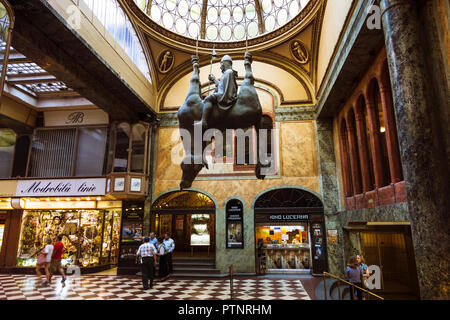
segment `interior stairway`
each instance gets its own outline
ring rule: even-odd
[[[215,278],[227,276],[225,274],[221,274],[219,269],[216,269],[215,264],[215,258],[199,257],[173,257],[173,277],[188,277]]]
[[[350,300],[350,286],[344,283],[340,283],[341,296],[343,298],[339,299],[339,293],[338,282],[336,279],[328,278],[326,281],[327,300],[346,300]],[[325,295],[324,280],[321,280],[319,284],[315,287],[315,296],[317,300],[325,300]]]

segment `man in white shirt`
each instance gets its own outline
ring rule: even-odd
[[[150,288],[154,287],[153,286],[154,273],[154,269],[156,266],[156,255],[157,251],[154,245],[150,242],[150,238],[146,237],[143,244],[139,248],[136,254],[137,258],[138,256],[142,257],[142,263],[141,267],[142,271],[142,281],[144,290],[149,290],[148,281],[150,275]]]
[[[164,239],[163,244],[167,252],[167,260],[169,268],[169,274],[173,273],[172,254],[175,248],[175,244],[173,238],[172,240],[167,232],[164,235]]]

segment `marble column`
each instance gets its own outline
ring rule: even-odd
[[[400,157],[398,149],[398,143],[395,126],[395,118],[393,113],[392,106],[391,91],[389,87],[384,84],[380,84],[380,89],[382,106],[386,131],[387,148],[389,163],[389,167],[391,179],[390,183],[395,183],[400,182],[401,178],[401,174]]]
[[[355,117],[356,119],[357,139],[358,141],[361,170],[363,189],[363,193],[367,192],[371,190],[370,173],[371,168],[369,166],[370,162],[368,160],[368,152],[366,142],[367,141],[364,123],[365,120],[363,114],[362,116],[358,110]]]
[[[344,276],[344,241],[343,230],[339,218],[340,204],[339,189],[336,160],[334,147],[332,119],[318,119],[316,122],[316,141],[318,153],[319,173],[319,185],[323,200],[326,230],[325,235],[327,235],[328,230],[337,230],[338,234],[338,243],[333,243],[327,242],[328,267],[330,273],[340,276]],[[341,162],[346,163],[346,159]]]
[[[389,0],[381,0],[382,18],[394,103],[399,140],[400,151],[405,179],[419,285],[422,299],[450,299],[449,281],[449,254],[450,250],[449,227],[450,190],[447,157],[440,129],[442,125],[443,117],[439,115],[436,96],[433,92],[433,76],[427,65],[429,47],[437,45],[424,35],[424,31],[430,23],[431,15],[420,15],[423,6],[429,5],[431,1]]]
[[[384,184],[383,170],[382,159],[382,152],[380,142],[379,127],[378,129],[377,121],[378,115],[376,111],[376,107],[373,101],[369,98],[370,99],[366,99],[367,103],[367,111],[369,126],[370,135],[371,153],[373,166],[374,178],[374,182],[375,188],[381,188]]]

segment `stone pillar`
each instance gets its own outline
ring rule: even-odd
[[[370,162],[368,160],[368,153],[365,136],[366,136],[364,121],[365,121],[364,116],[360,114],[357,109],[357,112],[355,116],[356,120],[357,137],[359,149],[359,156],[360,160],[363,190],[364,193],[370,191],[372,188],[370,180],[370,172],[371,168],[369,166]]]
[[[328,230],[337,230],[338,234],[338,243],[333,243],[327,242],[328,267],[330,273],[340,276],[344,276],[344,241],[343,230],[341,226],[339,211],[340,207],[339,188],[337,172],[336,161],[334,146],[332,120],[330,119],[318,119],[316,122],[316,141],[318,153],[319,173],[319,185],[323,200],[326,230],[323,235],[327,236]],[[342,163],[348,162],[345,154]],[[341,146],[345,145],[341,141]]]
[[[385,84],[381,84],[380,87],[382,108],[385,122],[386,130],[387,149],[389,162],[389,167],[391,179],[391,183],[396,183],[401,181],[401,173],[400,158],[398,146],[398,142],[395,127],[395,119],[392,108],[391,91],[389,87],[385,87]]]
[[[380,140],[380,136],[378,130],[377,121],[378,115],[376,112],[375,103],[369,99],[366,99],[367,103],[367,112],[369,125],[371,149],[373,166],[374,176],[374,184],[375,188],[379,188],[383,186],[384,182],[382,162],[382,153],[379,138]]]
[[[450,299],[449,282],[449,254],[450,250],[449,227],[450,190],[447,157],[440,129],[444,120],[439,113],[438,101],[433,91],[433,76],[427,66],[429,48],[440,44],[431,41],[423,33],[427,26],[432,24],[430,15],[419,15],[424,6],[428,6],[432,1],[388,0],[381,0],[382,18],[391,80],[401,156],[403,166],[413,238],[415,255],[421,299]]]
[[[351,121],[347,121],[347,130],[349,145],[349,152],[350,156],[351,170],[353,186],[353,195],[356,195],[362,193],[361,188],[359,176],[359,170],[358,166],[359,164],[358,157],[356,149],[357,144],[357,140],[355,136],[355,129]]]

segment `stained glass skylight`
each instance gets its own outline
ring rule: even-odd
[[[301,12],[310,0],[134,0],[138,7],[154,21],[169,30],[187,37],[217,42],[240,41],[253,38],[275,30],[286,24]]]

